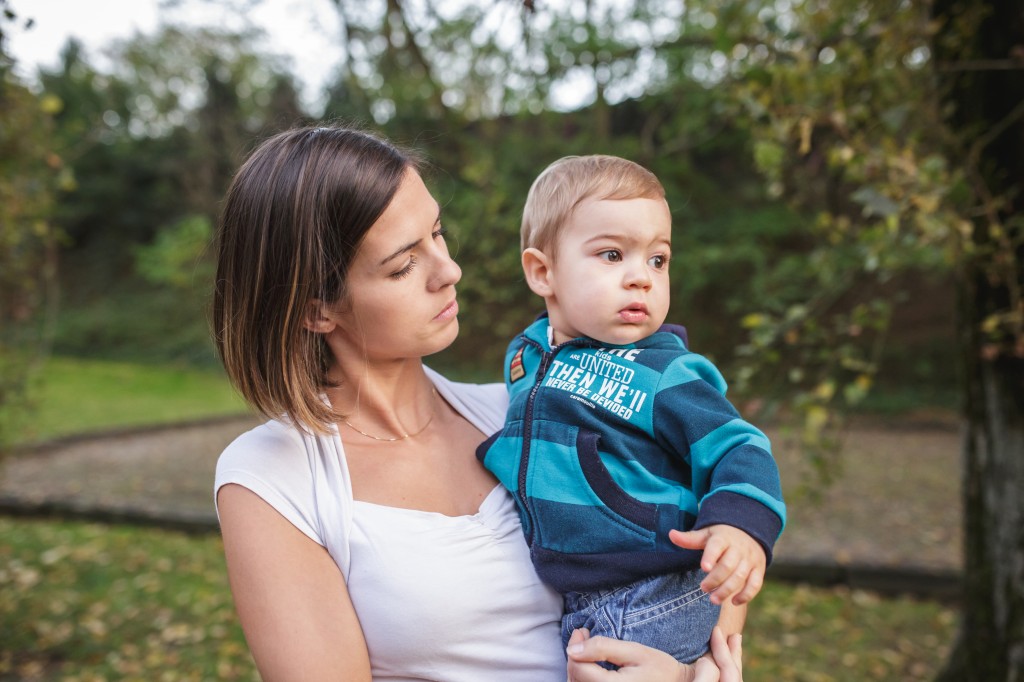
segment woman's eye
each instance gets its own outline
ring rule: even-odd
[[[610,262],[620,262],[622,259],[622,255],[619,251],[615,250],[607,250],[609,251],[604,251],[597,255],[601,258]]]
[[[445,237],[448,233],[448,229],[442,226],[436,230],[432,233],[432,237],[435,239],[439,237]]]
[[[415,256],[411,256],[408,263],[401,269],[389,275],[389,278],[396,280],[401,280],[410,274],[417,262]]]
[[[664,255],[659,255],[651,257],[648,261],[648,264],[652,267],[656,269],[663,269],[667,265],[668,261],[668,257]]]

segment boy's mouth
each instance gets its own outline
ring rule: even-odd
[[[619,311],[619,316],[623,321],[631,323],[638,323],[644,321],[648,316],[648,310],[646,305],[642,303],[634,303]]]

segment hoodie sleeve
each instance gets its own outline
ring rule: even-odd
[[[778,468],[772,455],[770,442],[762,432],[744,420],[725,396],[726,384],[718,369],[704,357],[693,353],[685,353],[664,372],[655,397],[653,420],[655,437],[664,448],[679,454],[691,468],[692,489],[700,504],[695,529],[717,524],[727,524],[745,531],[761,544],[770,563],[773,547],[785,524],[786,514]]]

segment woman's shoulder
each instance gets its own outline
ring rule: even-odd
[[[456,381],[446,377],[428,367],[426,370],[434,382],[439,388],[443,385],[453,393],[465,400],[486,403],[507,402],[507,396],[504,384],[499,382],[490,382],[484,383]]]
[[[226,484],[237,484],[249,489],[273,507],[301,531],[320,544],[327,546],[331,541],[331,532],[322,521],[319,506],[326,498],[343,507],[350,494],[342,453],[330,437],[312,435],[283,420],[271,420],[236,437],[221,454],[217,462],[214,486],[215,503],[217,491]],[[329,483],[334,489],[322,489]]]
[[[475,383],[454,381],[427,367],[426,371],[440,394],[462,415],[484,433],[491,433],[499,429],[504,422],[508,403],[507,391],[503,383]]]
[[[257,426],[237,436],[224,450],[218,460],[218,469],[239,465],[246,469],[255,464],[270,464],[278,460],[290,460],[305,450],[302,433],[294,426],[280,420],[271,420]]]

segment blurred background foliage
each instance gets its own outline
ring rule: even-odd
[[[706,0],[684,4],[655,0],[524,3],[501,0],[459,3],[334,1],[347,55],[316,111],[301,103],[297,84],[278,58],[253,49],[252,35],[171,26],[115,44],[100,67],[69,41],[57,68],[41,70],[33,82],[19,82],[6,55],[2,64],[3,310],[2,356],[5,384],[24,380],[5,369],[46,348],[65,356],[215,367],[205,316],[212,274],[210,241],[222,193],[239,161],[262,138],[291,125],[322,119],[364,125],[424,151],[433,165],[426,175],[440,202],[462,270],[462,336],[432,364],[466,377],[496,379],[505,343],[542,308],[522,283],[517,250],[520,211],[529,183],[549,162],[565,154],[606,152],[631,158],[655,170],[667,189],[675,225],[672,320],[687,324],[694,348],[721,363],[742,406],[757,419],[784,407],[799,413],[809,443],[822,442],[839,408],[858,404],[878,382],[888,394],[949,406],[955,394],[951,269],[965,220],[963,182],[939,103],[930,47],[938,29],[926,3]],[[588,103],[569,109],[556,96],[570,86]],[[8,8],[8,24],[26,20]]]
[[[730,396],[751,420],[785,419],[825,477],[837,471],[830,446],[850,409],[960,407],[964,418],[965,600],[963,624],[944,679],[1020,679],[1020,578],[1021,466],[1024,342],[1024,22],[1018,4],[977,0],[391,0],[332,0],[326,21],[345,49],[332,82],[314,106],[299,97],[300,84],[280,58],[256,49],[255,33],[168,26],[112,45],[101,63],[70,41],[59,65],[18,77],[3,36],[28,22],[31,13],[0,0],[0,446],[30,403],[27,391],[49,354],[58,356],[49,371],[86,374],[75,361],[119,360],[138,381],[138,363],[179,372],[217,368],[205,316],[211,285],[211,242],[221,197],[236,166],[261,139],[292,125],[324,120],[366,126],[423,152],[431,162],[426,177],[441,204],[461,268],[461,338],[429,363],[460,378],[497,380],[507,339],[542,309],[519,274],[518,229],[521,207],[531,181],[550,161],[567,154],[606,153],[628,157],[654,170],[665,185],[675,221],[671,320],[688,326],[692,347],[716,361],[732,385]],[[244,12],[254,0],[204,0]],[[76,398],[92,389],[64,382],[57,386]],[[875,679],[899,674],[875,669]]]

